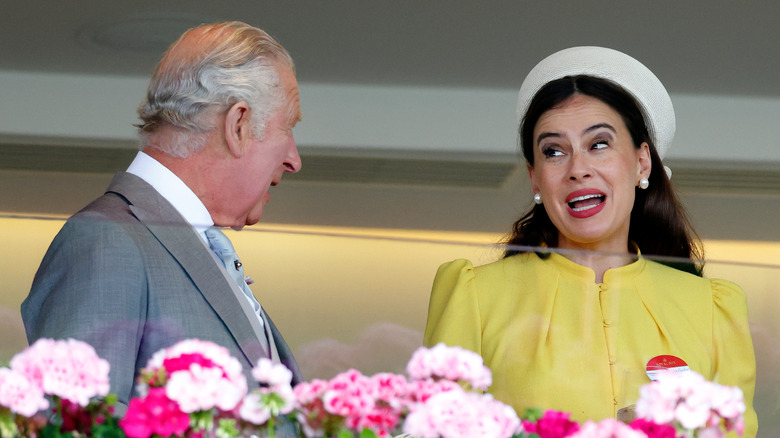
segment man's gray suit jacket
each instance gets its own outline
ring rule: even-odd
[[[194,338],[212,341],[227,348],[242,364],[251,389],[255,383],[250,369],[265,352],[229,283],[196,232],[164,198],[146,182],[132,174],[120,173],[115,176],[106,193],[69,219],[51,244],[36,275],[29,295],[21,307],[29,342],[42,338],[73,338],[83,340],[92,345],[100,356],[110,362],[111,389],[125,406],[133,395],[134,380],[154,353],[183,339]],[[301,380],[300,371],[286,343],[269,318],[268,322],[282,362],[293,372],[293,385]]]

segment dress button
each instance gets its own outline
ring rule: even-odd
[[[605,327],[609,327],[613,326],[613,321],[611,319],[607,319],[603,321],[603,323]]]

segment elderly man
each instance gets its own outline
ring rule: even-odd
[[[264,31],[239,22],[206,25],[189,30],[169,48],[152,76],[146,99],[139,108],[142,149],[126,171],[116,175],[104,195],[70,218],[52,243],[36,275],[31,292],[22,305],[22,314],[30,343],[41,337],[82,339],[95,347],[99,355],[110,362],[111,389],[125,405],[133,394],[134,381],[153,353],[186,338],[209,340],[228,348],[242,363],[251,386],[251,368],[262,356],[285,364],[293,373],[293,384],[301,379],[298,368],[285,342],[244,281],[243,270],[230,243],[218,227],[240,228],[258,222],[270,197],[269,188],[278,184],[285,172],[296,173],[302,166],[291,131],[300,117],[298,87],[290,54]]]

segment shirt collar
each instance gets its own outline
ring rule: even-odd
[[[191,189],[174,173],[155,159],[143,152],[139,152],[126,171],[137,176],[149,184],[179,212],[183,217],[198,233],[201,238],[206,242],[205,230],[214,225],[210,214],[203,203]]]

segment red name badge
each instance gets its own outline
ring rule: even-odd
[[[667,372],[682,373],[690,371],[690,369],[686,362],[680,358],[672,355],[659,355],[649,360],[646,367],[646,373],[649,378],[654,381],[657,380],[659,374],[663,372]]]

